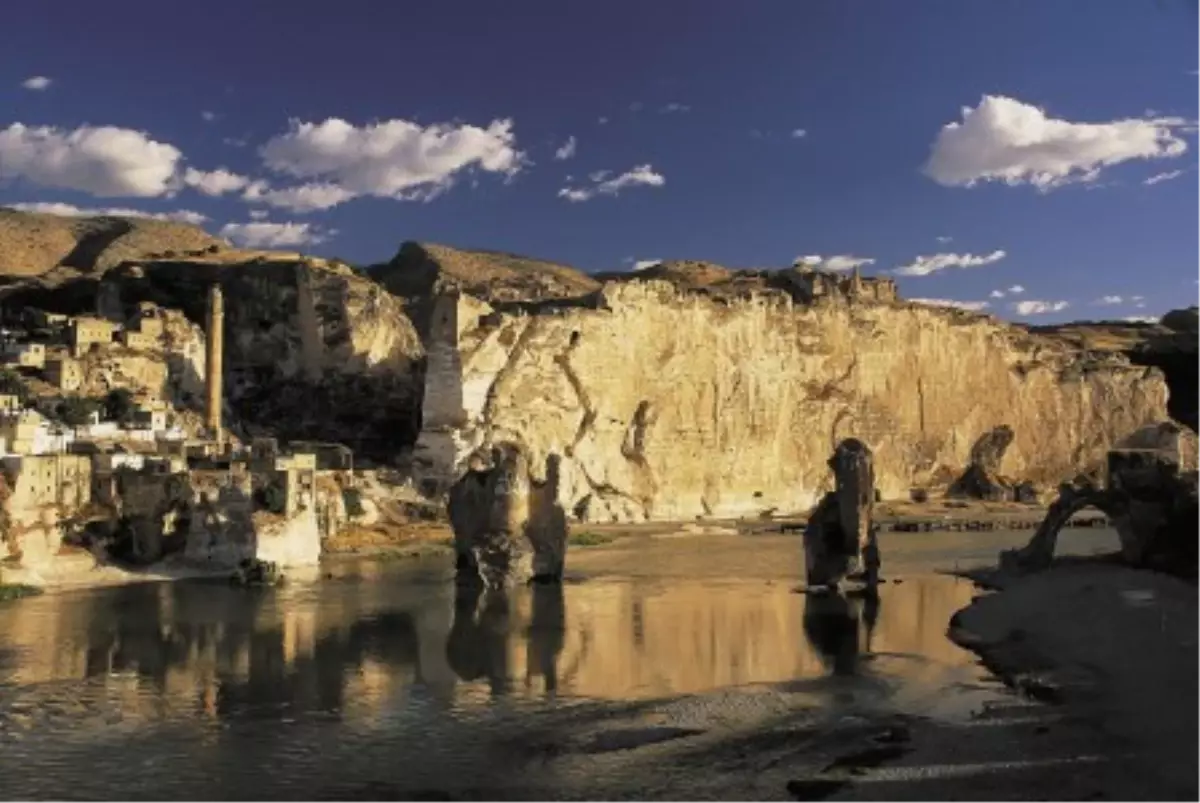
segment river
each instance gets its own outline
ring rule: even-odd
[[[241,589],[210,581],[153,583],[53,594],[0,604],[0,788],[6,798],[224,799],[586,797],[598,795],[669,796],[664,766],[689,767],[692,780],[715,767],[680,749],[691,741],[755,733],[768,724],[799,718],[813,727],[851,717],[901,715],[963,721],[1007,692],[945,636],[948,619],[980,592],[972,584],[934,571],[994,561],[999,549],[1026,541],[1030,533],[887,533],[883,541],[885,582],[877,601],[840,597],[814,598],[794,591],[803,573],[799,538],[787,536],[631,537],[609,546],[571,551],[566,583],[484,598],[456,593],[448,560],[335,560],[323,566],[321,578],[272,589]],[[1061,551],[1084,553],[1115,548],[1110,530],[1065,531]]]

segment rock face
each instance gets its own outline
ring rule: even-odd
[[[1073,514],[1086,507],[1094,507],[1108,515],[1119,535],[1122,560],[1134,566],[1154,569],[1195,579],[1197,574],[1197,500],[1196,435],[1173,424],[1146,427],[1107,455],[1107,485],[1103,488],[1087,483],[1064,484],[1035,535],[1025,547],[1001,554],[1001,566],[1007,570],[1032,571],[1048,567],[1052,559],[1058,533]],[[1179,437],[1171,440],[1169,431],[1173,428]]]
[[[829,487],[824,459],[841,440],[852,436],[869,445],[875,457],[875,481],[883,499],[907,498],[917,488],[944,489],[962,473],[980,436],[1006,425],[1014,433],[1001,465],[1004,475],[1051,486],[1097,464],[1121,437],[1165,415],[1167,390],[1159,371],[1134,366],[1118,355],[1086,355],[1055,338],[1037,336],[984,316],[899,302],[851,302],[832,294],[801,304],[783,292],[754,292],[745,297],[686,291],[662,282],[626,280],[576,300],[493,306],[465,295],[446,295],[432,307],[425,343],[427,355],[423,424],[413,462],[423,489],[436,493],[462,476],[467,456],[482,446],[509,440],[524,446],[536,481],[549,454],[562,455],[559,502],[569,514],[587,522],[748,516],[810,509]]]
[[[869,586],[874,586],[878,578],[880,557],[872,518],[875,498],[873,457],[869,448],[858,439],[848,439],[839,444],[828,464],[833,471],[835,489],[824,496],[809,518],[804,534],[807,582],[811,586],[835,586],[844,577],[861,574]]]
[[[476,464],[449,491],[448,513],[454,532],[460,579],[472,582],[479,580],[488,588],[503,588],[533,580],[561,580],[565,559],[567,528],[566,515],[557,504],[558,460],[555,455],[548,456],[544,482],[532,481],[527,454],[514,444],[501,444],[492,449],[490,465]]]

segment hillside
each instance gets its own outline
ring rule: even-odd
[[[0,282],[41,276],[49,280],[68,278],[76,273],[102,273],[124,261],[147,258],[156,255],[190,255],[229,247],[224,241],[191,224],[140,218],[105,217],[69,217],[0,208]]]
[[[456,288],[472,295],[492,301],[510,301],[576,297],[596,290],[601,285],[596,279],[574,268],[547,261],[495,251],[459,249],[437,244],[408,241],[403,243],[394,258],[387,263],[370,268],[370,275],[391,293],[408,298],[425,297],[446,289]]]

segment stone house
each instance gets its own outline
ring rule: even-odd
[[[94,344],[111,344],[116,327],[113,322],[104,319],[92,317],[81,317],[72,319],[69,330],[69,342],[73,355],[77,357],[87,352]]]
[[[46,380],[57,388],[64,391],[75,391],[81,387],[83,379],[83,372],[82,367],[78,361],[67,357],[59,357],[46,361],[44,372]]]

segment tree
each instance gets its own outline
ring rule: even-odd
[[[103,405],[106,418],[123,424],[129,423],[137,409],[135,404],[133,394],[126,388],[116,388],[109,392],[105,398]]]
[[[83,426],[89,423],[92,414],[99,411],[102,405],[95,399],[73,395],[64,398],[58,405],[58,414],[62,421],[70,426]]]
[[[23,405],[27,402],[28,396],[28,391],[22,379],[15,371],[6,368],[0,370],[0,394],[16,395]]]

